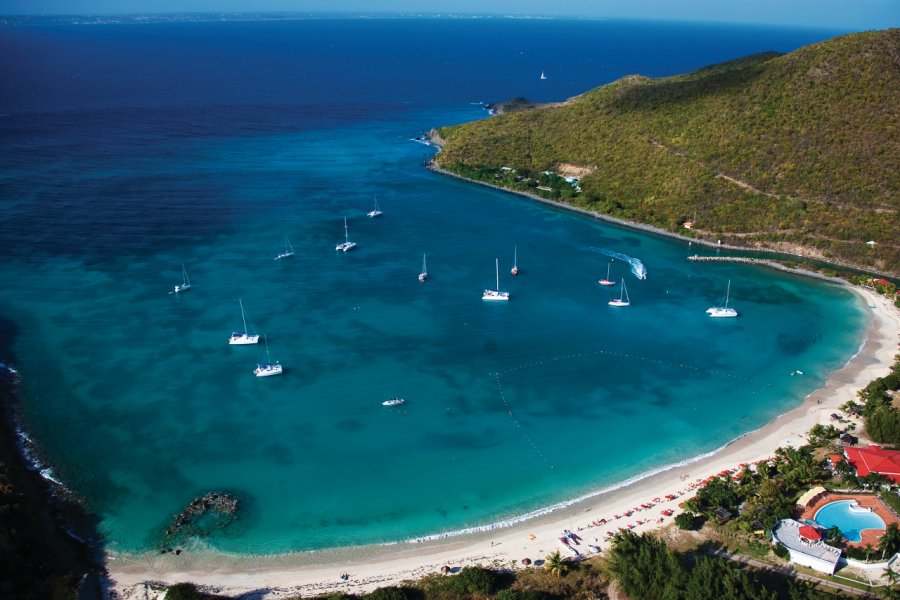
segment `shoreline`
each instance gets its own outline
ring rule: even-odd
[[[188,581],[220,593],[237,594],[266,589],[263,598],[280,598],[300,594],[307,595],[338,591],[358,593],[439,572],[442,565],[454,568],[477,564],[520,568],[521,558],[539,560],[555,550],[565,550],[558,540],[563,530],[577,531],[584,541],[577,549],[590,556],[589,546],[608,548],[608,538],[622,526],[640,532],[667,526],[673,518],[660,516],[663,509],[678,512],[678,507],[705,478],[771,457],[778,446],[803,444],[810,428],[817,423],[828,423],[828,416],[870,381],[889,372],[900,338],[900,313],[889,300],[867,289],[848,286],[859,298],[869,317],[859,350],[826,378],[825,385],[809,394],[800,405],[780,415],[758,429],[742,435],[714,451],[671,466],[644,473],[610,488],[566,503],[551,512],[504,527],[414,543],[404,542],[275,555],[236,555],[190,549],[178,556],[171,554],[106,554],[110,583],[123,599],[146,598],[145,582],[173,584]],[[346,581],[339,578],[343,572],[351,575]]]
[[[689,237],[651,225],[621,219],[533,194],[529,192],[501,187],[487,182],[470,179],[438,166],[432,159],[427,162],[425,166],[430,171],[469,183],[484,186],[491,189],[521,196],[560,209],[584,215],[603,222],[668,238],[699,245],[709,248],[730,250],[744,252],[759,252],[793,257],[800,260],[815,261],[830,265],[836,268],[848,269],[873,276],[894,279],[894,276],[874,271],[864,267],[836,262],[764,247],[748,247],[714,243],[703,239]],[[817,272],[804,269],[791,268],[784,265],[775,266],[774,260],[759,259],[761,265],[804,276],[812,277],[826,281],[834,281],[834,279]],[[429,145],[440,149],[440,145],[432,140]]]

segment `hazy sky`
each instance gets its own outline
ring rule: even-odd
[[[511,14],[675,20],[769,23],[799,26],[826,27],[848,30],[879,29],[900,26],[900,0],[0,0],[0,14],[104,14],[129,13],[273,11],[324,12],[366,12]]]

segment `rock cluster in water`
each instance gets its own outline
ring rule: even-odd
[[[165,531],[165,538],[171,538],[193,528],[197,521],[207,515],[218,518],[218,527],[223,528],[235,520],[239,505],[238,498],[223,492],[209,492],[196,498],[180,513],[176,516],[173,522]]]

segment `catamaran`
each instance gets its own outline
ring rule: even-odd
[[[496,290],[486,289],[483,293],[482,299],[488,301],[509,301],[509,292],[501,292],[499,289],[499,259],[495,259],[496,279]]]
[[[263,364],[258,364],[256,369],[253,371],[256,377],[265,377],[283,374],[282,365],[277,360],[273,363],[270,358],[268,345],[267,342],[267,338],[264,338],[266,347],[266,362]]]
[[[519,271],[517,265],[517,246],[514,246],[514,263],[510,273],[513,275],[517,275]]]
[[[248,332],[245,315],[241,298],[239,301],[242,316],[243,328],[243,332],[233,332],[229,340],[229,345],[245,345],[258,344],[259,334],[249,335]]]
[[[630,306],[630,300],[628,296],[626,287],[624,283],[624,277],[621,282],[621,286],[620,295],[618,299],[611,299],[608,303],[608,305],[616,307],[626,307]]]
[[[295,256],[294,255],[294,251],[287,235],[286,233],[284,236],[285,248],[284,252],[277,255],[274,259],[275,261]]]
[[[183,282],[181,285],[175,284],[169,294],[177,294],[190,289],[191,285],[190,281],[185,268],[182,264]]]
[[[610,280],[610,276],[611,262],[613,261],[609,261],[608,265],[607,276],[603,279],[599,280],[599,284],[605,286],[613,286],[615,281]]]
[[[738,313],[734,308],[730,308],[728,305],[730,293],[730,279],[728,282],[726,293],[726,298],[724,307],[709,307],[706,312],[710,317],[719,318],[730,318],[737,317]]]
[[[345,242],[336,245],[336,251],[341,251],[346,252],[358,245],[354,242],[349,241],[348,232],[347,220],[345,216],[344,220],[345,238]]]
[[[367,212],[367,216],[372,218],[380,216],[383,214],[379,207],[377,200],[377,195],[374,200],[374,210]]]
[[[428,276],[427,272],[426,263],[426,256],[427,255],[423,254],[423,260],[422,271],[418,276],[418,280],[421,282],[425,282]]]

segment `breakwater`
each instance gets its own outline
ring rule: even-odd
[[[803,276],[810,277],[837,284],[843,284],[844,281],[836,277],[832,277],[816,272],[803,269],[793,268],[771,260],[748,257],[728,256],[709,256],[693,255],[686,258],[692,262],[720,262],[750,264],[759,265],[778,270]]]

